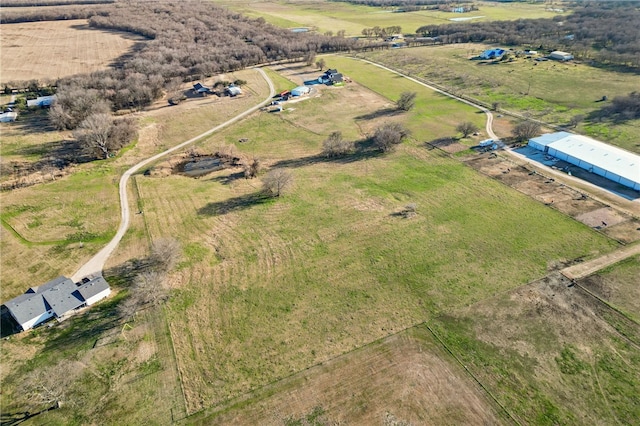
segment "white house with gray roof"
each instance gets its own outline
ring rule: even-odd
[[[83,282],[77,283],[66,277],[60,276],[42,285],[29,288],[25,293],[4,303],[4,305],[13,318],[23,330],[27,330],[52,318],[62,320],[81,308],[92,305],[98,301],[109,296],[111,289],[102,276],[89,280],[85,279]]]

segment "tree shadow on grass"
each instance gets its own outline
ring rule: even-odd
[[[458,140],[454,138],[450,137],[442,137],[444,138],[440,138],[429,141],[424,142],[424,147],[430,150],[431,149],[438,148],[442,149],[447,147],[458,143]]]
[[[327,163],[348,164],[381,156],[385,153],[372,147],[372,142],[368,140],[355,142],[355,152],[348,154],[329,157],[323,154],[319,154],[298,158],[279,161],[272,166],[275,168],[295,168],[309,166],[318,163]]]
[[[48,108],[41,109],[29,110],[20,112],[18,121],[14,122],[11,126],[25,134],[37,134],[51,132],[56,130],[50,121],[47,113]]]
[[[114,329],[118,327],[122,324],[122,319],[118,312],[117,306],[122,297],[114,297],[90,308],[86,311],[62,322],[46,332],[51,334],[47,337],[43,353],[50,351],[57,351],[58,353],[66,351],[76,351],[81,347],[93,346],[98,339],[106,332]],[[49,327],[45,323],[42,327]],[[50,324],[56,324],[52,322]]]
[[[225,200],[216,202],[212,202],[203,207],[198,210],[198,214],[206,216],[213,216],[222,215],[251,208],[256,205],[265,204],[273,199],[261,191],[260,192],[238,196]]]
[[[50,159],[44,161],[48,164],[54,162],[56,166],[62,166],[67,165],[72,162],[75,163],[86,163],[96,160],[95,156],[91,155],[75,140],[59,140],[36,145],[28,145],[15,149],[16,154],[22,155],[27,157],[38,156]]]
[[[235,181],[236,180],[245,178],[244,171],[238,171],[240,172],[236,172],[225,175],[213,177],[207,180],[210,181],[220,183],[224,185],[228,185]]]
[[[386,117],[391,117],[402,114],[404,111],[394,108],[385,108],[373,112],[355,117],[356,120],[372,120],[381,118]]]

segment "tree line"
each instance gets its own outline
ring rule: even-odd
[[[557,16],[551,19],[522,19],[514,21],[503,21],[460,23],[450,23],[442,25],[425,25],[415,31],[422,36],[437,37],[444,43],[460,43],[473,42],[494,43],[509,46],[522,46],[545,51],[566,50],[572,53],[575,58],[636,68],[640,67],[640,39],[638,35],[638,24],[640,20],[640,9],[631,2],[587,2],[575,4],[574,14],[564,16]]]
[[[141,108],[159,98],[167,87],[185,81],[203,78],[224,72],[230,72],[265,62],[305,58],[310,52],[324,53],[376,46],[375,42],[365,42],[343,37],[331,37],[318,34],[296,33],[270,25],[263,18],[252,19],[209,3],[192,2],[152,3],[133,1],[105,6],[90,12],[89,23],[92,28],[121,30],[139,34],[149,39],[138,51],[120,60],[117,68],[62,79],[57,83],[58,105],[52,112],[54,123],[58,128],[74,129],[89,115],[112,110]],[[68,10],[57,17],[67,19]]]

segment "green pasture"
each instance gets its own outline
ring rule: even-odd
[[[457,134],[455,127],[462,122],[467,121],[474,122],[480,129],[484,129],[486,117],[481,111],[477,109],[447,97],[398,75],[367,63],[349,58],[338,56],[327,56],[325,59],[327,66],[338,69],[358,83],[394,102],[398,99],[402,92],[417,92],[416,105],[406,117],[406,124],[412,132],[412,138],[418,142],[428,141],[441,137],[453,137]]]
[[[342,93],[337,90],[300,103],[284,114],[259,114],[202,144],[204,150],[248,136],[249,142],[236,144],[244,154],[261,157],[266,164],[288,168],[295,175],[295,190],[277,200],[264,200],[259,194],[260,182],[239,178],[233,169],[197,179],[175,176],[165,179],[143,178],[138,181],[151,231],[156,236],[175,234],[191,252],[180,273],[186,281],[168,305],[170,322],[175,329],[175,343],[186,392],[200,397],[188,400],[189,411],[213,405],[456,307],[475,302],[543,275],[550,261],[592,255],[612,249],[615,244],[582,225],[510,189],[476,173],[456,161],[420,147],[407,146],[388,156],[364,155],[329,162],[317,156],[323,139],[330,131],[341,130],[346,135],[357,134],[352,111],[345,107],[337,121],[318,120],[325,108],[336,110]],[[417,203],[419,216],[409,220],[393,215],[409,203]],[[364,68],[361,83],[374,87],[384,80]]]
[[[388,8],[352,5],[347,3],[319,1],[297,2],[272,1],[247,3],[241,2],[229,2],[225,0],[216,0],[217,3],[251,17],[263,17],[267,22],[284,28],[301,27],[311,27],[322,33],[329,31],[335,33],[343,29],[347,35],[360,36],[364,28],[400,26],[405,34],[415,33],[416,29],[424,25],[452,23],[451,19],[475,18],[465,22],[496,20],[511,20],[527,18],[550,18],[562,13],[546,10],[544,4],[498,3],[479,3],[479,10],[465,13],[455,13],[425,10],[405,13],[394,13],[392,8]]]
[[[599,296],[637,322],[640,322],[640,291],[640,287],[636,284],[640,275],[640,256],[633,256],[619,263],[601,270],[592,277],[587,278],[583,284],[587,288]]]
[[[627,95],[637,89],[639,80],[637,74],[614,71],[571,62],[563,63],[555,61],[537,62],[532,59],[519,58],[513,61],[496,63],[471,59],[489,46],[474,44],[453,45],[392,50],[381,52],[366,53],[365,57],[386,64],[445,86],[455,93],[466,95],[488,103],[498,102],[502,109],[528,115],[556,125],[567,125],[572,117],[581,114],[586,116],[606,105],[606,102],[597,102],[605,95],[610,100],[617,96]],[[630,120],[625,123],[595,122],[585,120],[576,130],[636,152],[640,152],[637,136],[640,126],[640,120]]]

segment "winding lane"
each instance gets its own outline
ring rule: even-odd
[[[275,88],[272,81],[261,68],[255,68],[263,77],[269,86],[270,92],[269,96],[264,101],[219,125],[203,133],[138,163],[126,171],[122,176],[119,182],[119,191],[121,214],[121,219],[119,227],[116,234],[110,242],[87,262],[77,270],[71,278],[75,283],[86,277],[94,277],[102,274],[106,261],[116,248],[128,229],[130,221],[130,213],[127,189],[129,178],[135,173],[143,167],[157,160],[170,153],[183,148],[222,129],[223,128],[244,118],[270,102],[275,94]]]

